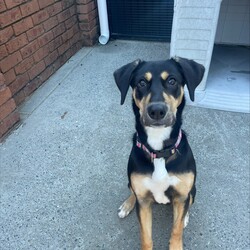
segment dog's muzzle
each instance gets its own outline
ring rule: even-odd
[[[168,106],[164,103],[160,102],[156,102],[154,103],[150,103],[145,110],[144,114],[142,116],[142,121],[143,125],[148,126],[154,126],[152,127],[161,126],[167,127],[173,125],[175,121],[175,116],[170,112]]]

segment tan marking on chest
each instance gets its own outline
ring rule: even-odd
[[[194,173],[192,172],[188,172],[190,173],[176,174],[171,173],[168,175],[173,176],[174,176],[180,180],[180,182],[174,187],[177,192],[182,196],[187,197],[193,186],[194,182]]]
[[[153,196],[154,200],[158,203],[166,204],[170,202],[168,198],[165,194],[165,192],[169,187],[170,186],[176,186],[180,182],[178,178],[175,176],[170,176],[167,171],[165,167],[165,160],[162,158],[158,159],[154,159],[154,171],[151,175],[147,175],[133,174],[131,177],[132,187],[137,196],[138,198],[138,195],[141,199],[145,199],[148,195],[150,192]]]

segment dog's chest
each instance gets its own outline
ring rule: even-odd
[[[166,195],[165,196],[165,192],[169,187],[170,186],[175,186],[180,180],[175,176],[170,176],[166,169],[165,164],[165,160],[164,158],[160,158],[158,159],[154,159],[154,172],[153,172],[151,177],[148,177],[144,179],[144,184],[147,189],[152,193],[156,202],[159,203],[165,204],[169,202],[170,202]]]

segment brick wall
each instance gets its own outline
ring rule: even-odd
[[[91,46],[97,41],[98,27],[96,0],[0,0],[0,103],[0,138],[20,119],[16,109],[25,99],[45,81],[74,54],[84,45]]]

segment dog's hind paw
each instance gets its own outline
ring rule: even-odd
[[[184,219],[184,228],[188,225],[189,219],[189,212],[187,212]]]
[[[130,212],[130,211],[125,209],[121,207],[118,209],[118,214],[119,218],[125,218]]]
[[[118,216],[121,218],[125,218],[133,209],[135,204],[135,200],[131,197],[130,197],[119,207],[118,212]]]

